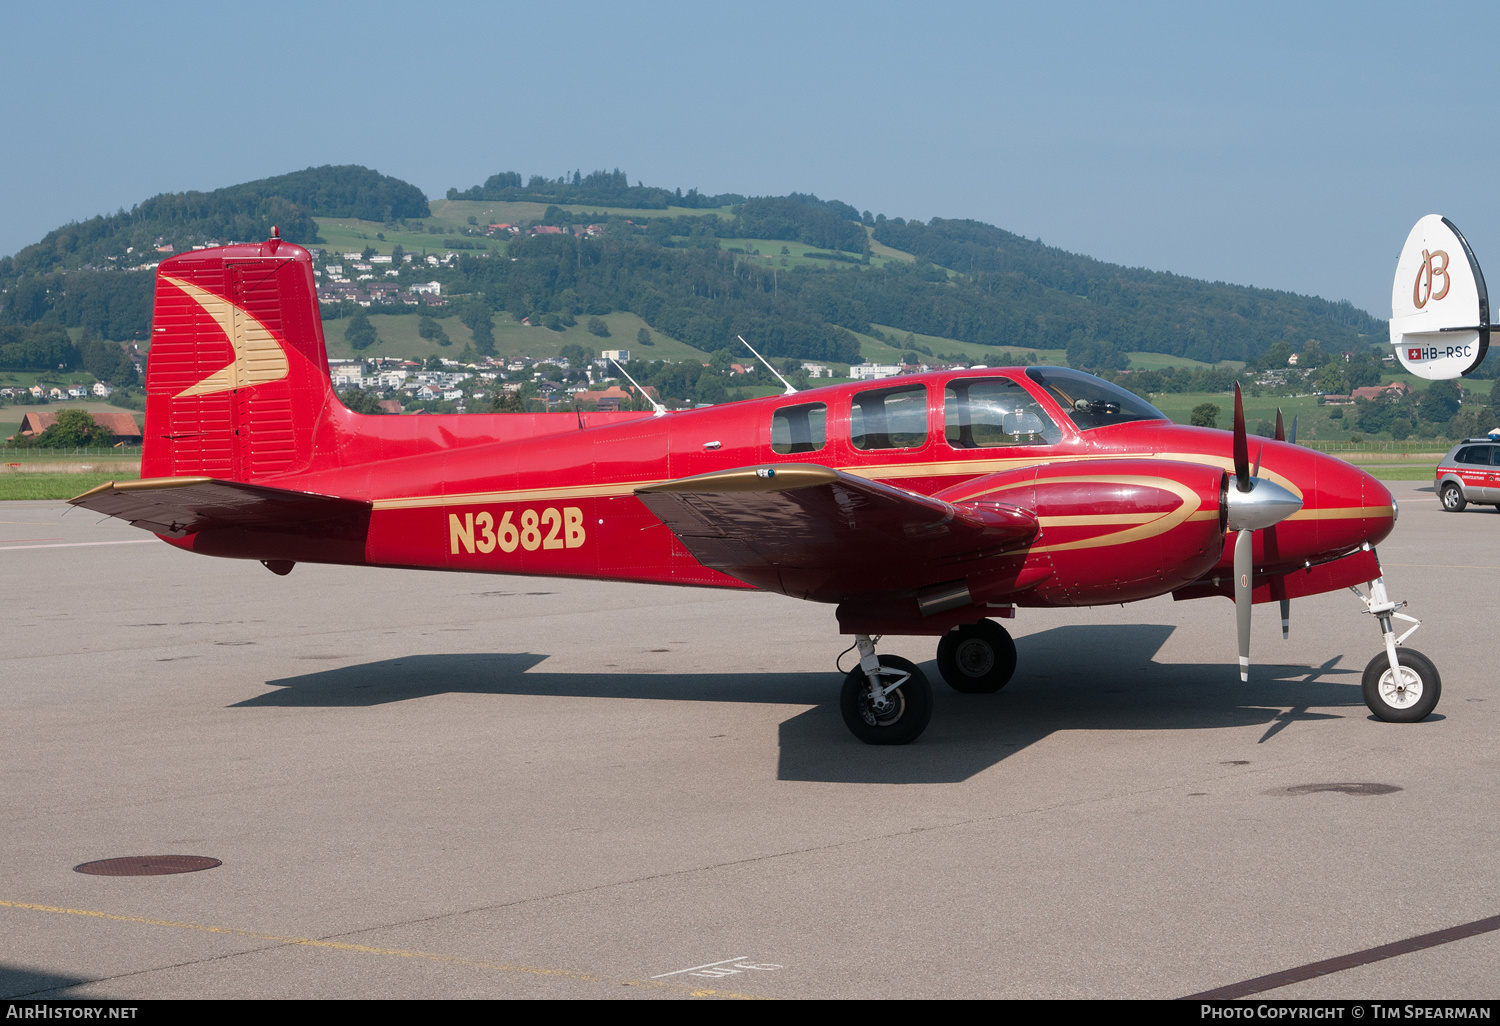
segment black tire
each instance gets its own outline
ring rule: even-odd
[[[1364,671],[1362,682],[1363,698],[1376,717],[1389,722],[1417,722],[1429,715],[1437,705],[1441,691],[1441,679],[1433,663],[1421,653],[1407,648],[1397,648],[1398,661],[1402,667],[1415,672],[1418,678],[1417,684],[1398,689],[1392,687],[1392,674],[1387,654],[1382,652],[1372,659]]]
[[[989,619],[956,628],[943,637],[938,645],[937,662],[942,677],[955,691],[971,694],[993,693],[1004,687],[1013,676],[1017,663],[1017,652],[1013,639],[1002,626]]]
[[[909,679],[887,696],[893,700],[892,709],[879,714],[870,706],[866,674],[858,665],[848,673],[842,687],[840,705],[843,718],[850,731],[863,742],[874,745],[899,745],[911,743],[924,731],[930,720],[932,711],[932,689],[924,674],[911,661],[895,656],[883,655],[878,657],[881,667],[908,673]]]
[[[1441,503],[1444,510],[1448,512],[1461,512],[1466,508],[1467,501],[1460,487],[1452,482],[1444,486],[1441,492]]]

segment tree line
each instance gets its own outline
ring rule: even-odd
[[[616,168],[612,171],[596,170],[585,176],[577,169],[572,176],[559,176],[556,180],[533,174],[523,186],[521,175],[513,171],[501,172],[491,176],[483,183],[462,191],[451,187],[445,196],[450,200],[523,201],[609,206],[644,209],[665,209],[670,206],[704,209],[716,208],[744,202],[745,196],[729,193],[708,196],[693,188],[684,193],[680,187],[674,191],[658,187],[647,187],[640,183],[630,187],[628,175]]]

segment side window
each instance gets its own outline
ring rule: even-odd
[[[857,393],[852,397],[850,425],[852,445],[862,450],[918,448],[925,444],[927,437],[927,392],[925,386],[914,385],[885,388]]]
[[[1454,462],[1470,465],[1490,465],[1490,459],[1489,446],[1472,446],[1460,450],[1456,457]]]
[[[778,408],[773,414],[771,451],[780,454],[790,454],[814,452],[822,449],[826,443],[826,406],[823,402]]]
[[[945,390],[945,439],[952,448],[962,449],[1037,444],[1055,444],[1061,440],[1061,431],[1037,402],[1022,386],[1007,378],[959,379],[949,382]]]

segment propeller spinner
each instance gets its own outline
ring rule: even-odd
[[[1241,389],[1236,382],[1233,436],[1235,484],[1228,492],[1228,529],[1236,532],[1233,565],[1240,673],[1242,681],[1248,681],[1250,631],[1254,574],[1253,559],[1253,531],[1270,528],[1302,508],[1302,500],[1284,487],[1258,476],[1264,446],[1258,454],[1253,474],[1249,461],[1249,450]],[[1283,605],[1284,625],[1289,612]],[[1278,438],[1280,438],[1280,415],[1278,410]]]

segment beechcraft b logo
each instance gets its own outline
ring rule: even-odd
[[[1441,250],[1430,252],[1424,249],[1422,253],[1423,260],[1418,269],[1413,291],[1413,303],[1417,309],[1423,309],[1429,300],[1440,301],[1448,294],[1451,284],[1451,280],[1448,270],[1449,258],[1447,252]],[[1439,277],[1443,280],[1441,290],[1433,291]]]

